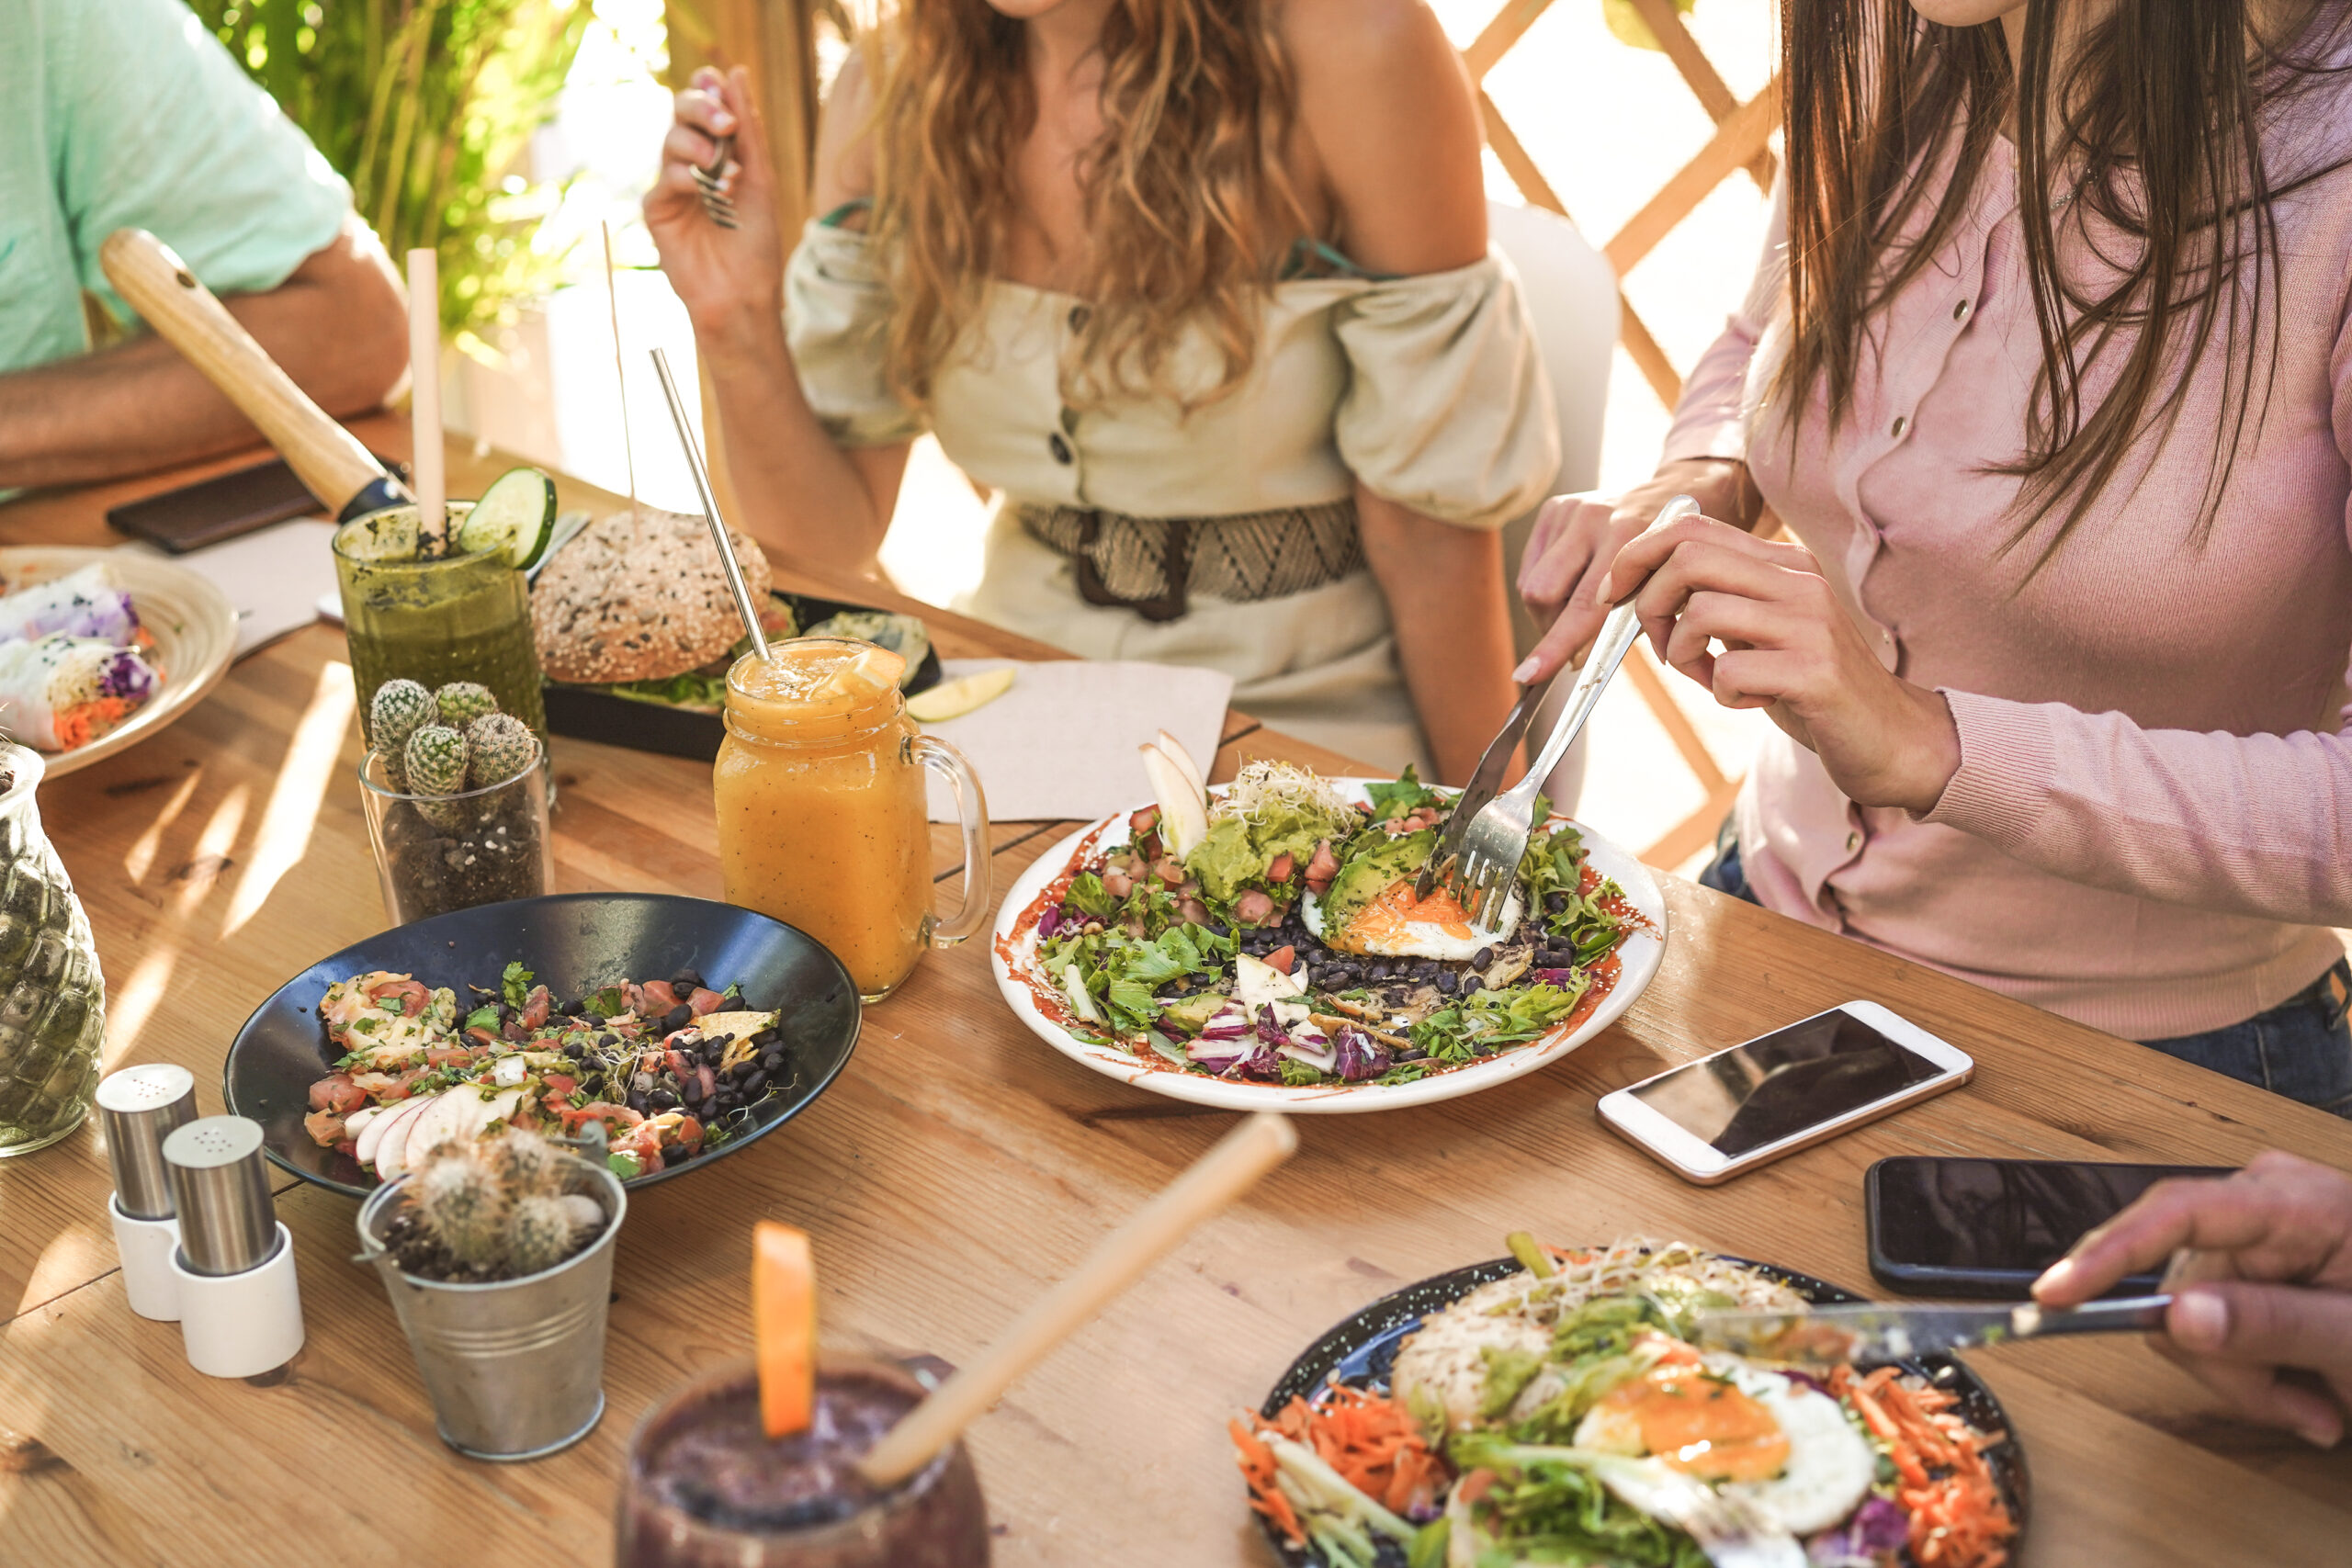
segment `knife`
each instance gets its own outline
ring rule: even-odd
[[[1454,799],[1439,840],[1420,872],[1415,885],[1415,901],[1428,897],[1442,867],[1460,853],[1462,839],[1470,822],[1500,789],[1512,754],[1558,675],[1555,679],[1524,688],[1519,700],[1482,757],[1469,783]]]
[[[1825,1365],[1887,1362],[2049,1335],[2145,1331],[2162,1327],[2171,1295],[2158,1295],[2098,1301],[2072,1309],[2046,1309],[2031,1303],[2007,1304],[1939,1303],[1918,1305],[1865,1303],[1823,1305],[1793,1312],[1713,1310],[1696,1313],[1689,1338],[1699,1344],[1770,1360]]]

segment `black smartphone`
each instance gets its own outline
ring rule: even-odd
[[[1873,1277],[1894,1290],[1917,1293],[2002,1300],[2027,1300],[2032,1280],[2089,1231],[2122,1210],[2156,1182],[2168,1178],[2221,1178],[2233,1173],[2232,1168],[1895,1156],[1872,1164],[1865,1175],[1869,1262]],[[2109,1294],[2145,1294],[2158,1286],[2155,1275],[2123,1279]]]

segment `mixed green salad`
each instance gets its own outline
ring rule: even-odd
[[[1063,1026],[1086,1039],[1120,1044],[1156,1068],[1294,1086],[1408,1082],[1542,1039],[1614,978],[1613,952],[1638,919],[1615,884],[1591,872],[1578,833],[1564,824],[1536,831],[1499,920],[1482,930],[1443,889],[1416,899],[1413,884],[1435,848],[1456,795],[1421,784],[1410,770],[1351,800],[1328,780],[1287,762],[1252,761],[1226,793],[1210,801],[1188,764],[1163,753],[1152,774],[1159,802],[1130,817],[1126,843],[1102,849],[1091,839],[1023,919],[1037,933],[1036,959]]]

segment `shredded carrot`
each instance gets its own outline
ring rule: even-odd
[[[1334,1385],[1326,1403],[1315,1406],[1297,1397],[1270,1420],[1253,1414],[1229,1424],[1238,1463],[1252,1493],[1252,1506],[1276,1523],[1295,1545],[1306,1540],[1293,1509],[1275,1484],[1276,1461],[1261,1434],[1277,1433],[1311,1450],[1350,1483],[1393,1512],[1408,1517],[1432,1509],[1449,1477],[1442,1463],[1429,1449],[1411,1416],[1391,1399],[1364,1390]]]
[[[1896,1496],[1911,1517],[1910,1554],[1925,1568],[2003,1568],[2016,1528],[1982,1455],[1982,1440],[1952,1409],[1957,1400],[1948,1390],[1905,1384],[1892,1366],[1860,1376],[1842,1366],[1829,1378],[1831,1391],[1849,1402],[1872,1433],[1885,1442],[1901,1483]]]

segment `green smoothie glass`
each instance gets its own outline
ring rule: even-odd
[[[526,578],[503,549],[418,559],[417,508],[407,503],[367,514],[338,528],[334,545],[351,661],[363,723],[378,686],[401,677],[433,689],[452,682],[476,682],[491,690],[501,710],[522,720],[546,742],[547,724],[531,626]],[[448,502],[448,531],[455,536],[472,503]]]

